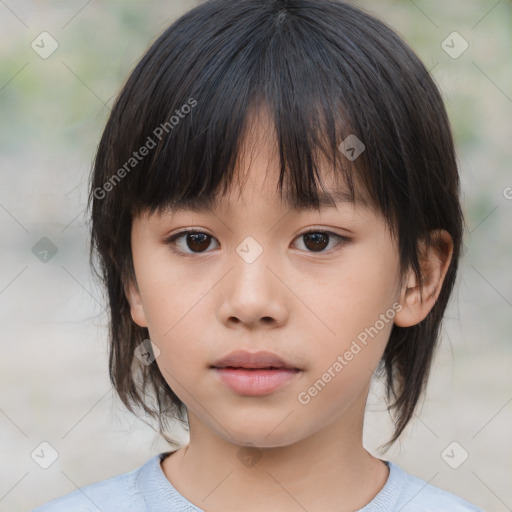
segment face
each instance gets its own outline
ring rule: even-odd
[[[148,328],[151,339],[161,352],[155,361],[169,385],[188,408],[190,418],[215,435],[230,442],[265,447],[284,446],[301,440],[333,425],[361,420],[370,380],[385,348],[399,305],[400,291],[398,249],[382,217],[361,200],[353,204],[345,202],[318,210],[293,210],[281,203],[277,190],[278,164],[273,146],[256,130],[257,150],[246,164],[240,164],[246,180],[241,189],[222,197],[215,211],[192,211],[178,210],[134,219],[132,230],[132,250],[136,280],[127,293],[134,322]],[[266,351],[276,355],[297,370],[255,378],[246,370],[220,372],[211,366],[235,350],[254,352]],[[333,186],[326,175],[324,183]],[[191,236],[188,231],[201,232]]]

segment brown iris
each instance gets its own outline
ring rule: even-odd
[[[329,239],[329,235],[325,233],[319,232],[317,233],[310,233],[303,235],[305,245],[309,250],[316,251],[322,251],[328,244]]]
[[[198,252],[200,252],[207,249],[210,244],[210,236],[206,234],[202,233],[190,233],[186,235],[186,242],[189,249],[193,250],[198,249]]]

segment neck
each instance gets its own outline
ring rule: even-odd
[[[202,424],[194,414],[189,412],[190,434],[190,443],[166,458],[162,465],[164,472],[175,488],[191,502],[209,512],[280,510],[284,512],[301,510],[346,511],[358,510],[371,501],[384,485],[388,476],[388,468],[383,462],[369,454],[364,448],[362,442],[362,422],[335,422],[299,441],[286,446],[270,447],[241,446],[218,436]]]

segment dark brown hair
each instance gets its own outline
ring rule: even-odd
[[[110,379],[124,404],[133,412],[139,406],[159,421],[159,431],[165,437],[165,421],[174,417],[186,423],[186,408],[164,379],[155,363],[145,367],[134,355],[135,349],[150,333],[133,322],[123,285],[134,276],[130,239],[132,219],[142,212],[154,213],[172,205],[210,201],[230,186],[250,112],[266,107],[275,126],[280,160],[279,191],[285,179],[290,203],[318,207],[318,172],[320,160],[329,162],[347,184],[353,199],[355,182],[361,183],[398,242],[401,270],[413,269],[421,283],[418,240],[435,243],[430,234],[439,228],[448,231],[453,241],[452,259],[437,302],[423,322],[405,329],[394,325],[379,369],[385,376],[388,403],[395,417],[394,443],[408,423],[425,388],[443,315],[456,278],[463,228],[456,157],[448,118],[439,92],[431,76],[414,52],[385,24],[353,5],[333,0],[208,0],[186,13],[155,41],[131,74],[116,101],[99,145],[90,182],[91,236],[91,264],[96,253],[100,277],[107,290],[110,313]],[[352,133],[365,144],[364,152],[352,162],[338,147]]]

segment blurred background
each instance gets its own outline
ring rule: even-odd
[[[151,1],[91,0],[46,1],[0,0],[0,323],[0,511],[22,512],[83,486],[134,469],[159,452],[173,449],[144,421],[127,412],[113,392],[108,378],[105,303],[88,266],[88,232],[85,215],[88,176],[94,153],[114,99],[128,75],[145,50],[170,23],[197,3],[186,0]],[[512,340],[512,251],[511,228],[512,209],[511,136],[512,92],[512,5],[510,0],[364,0],[354,2],[380,17],[403,37],[430,69],[444,96],[457,144],[467,225],[464,254],[458,282],[444,325],[443,337],[425,400],[401,440],[384,455],[377,448],[388,439],[392,426],[380,400],[382,389],[377,385],[370,395],[364,442],[373,454],[391,460],[422,479],[461,496],[487,511],[512,511],[512,438]],[[171,433],[187,443],[186,432]]]

